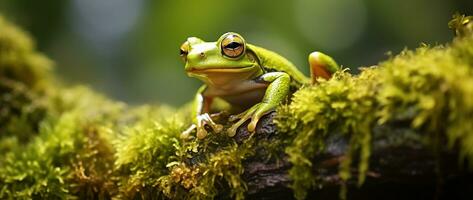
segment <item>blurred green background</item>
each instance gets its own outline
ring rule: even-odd
[[[229,31],[234,31],[243,35],[248,42],[262,46],[277,52],[288,58],[307,74],[307,55],[315,50],[324,52],[332,56],[343,66],[352,68],[354,73],[358,67],[372,65],[387,58],[386,52],[398,53],[404,48],[415,48],[421,43],[435,44],[448,42],[452,37],[452,33],[447,27],[447,23],[455,11],[467,14],[473,14],[473,0],[295,0],[291,1],[249,0],[234,1],[206,0],[192,1],[186,0],[162,1],[140,0],[54,0],[43,1],[23,0],[0,0],[0,12],[10,20],[20,25],[31,33],[36,40],[39,49],[44,52],[56,62],[56,72],[63,81],[69,84],[86,84],[110,96],[133,104],[150,103],[164,103],[178,106],[189,101],[201,83],[185,75],[182,62],[179,56],[179,46],[188,36],[196,36],[208,41],[214,41],[222,34]]]

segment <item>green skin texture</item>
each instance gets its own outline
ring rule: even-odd
[[[245,49],[241,56],[234,58],[229,57],[222,53],[221,41],[229,35],[236,35],[243,39],[239,34],[230,32],[224,34],[215,42],[207,42],[195,37],[188,38],[189,50],[185,56],[185,69],[188,76],[197,78],[205,83],[197,92],[194,102],[194,110],[195,114],[194,123],[190,128],[181,134],[184,139],[196,128],[198,139],[206,138],[207,132],[204,126],[208,125],[217,133],[222,131],[223,127],[213,121],[208,113],[213,99],[218,98],[225,100],[236,110],[246,110],[239,114],[230,117],[230,121],[236,121],[227,131],[228,136],[233,137],[238,129],[245,121],[252,119],[247,127],[249,132],[254,132],[259,119],[277,106],[287,98],[291,86],[298,88],[305,84],[316,82],[316,77],[308,78],[302,73],[288,60],[276,53],[257,46],[245,43]],[[331,57],[318,52],[314,52],[309,55],[309,61],[312,72],[316,68],[322,69],[331,75],[340,68]]]

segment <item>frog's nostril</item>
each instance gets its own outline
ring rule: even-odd
[[[202,52],[199,54],[201,58],[205,58],[205,54],[206,53]]]

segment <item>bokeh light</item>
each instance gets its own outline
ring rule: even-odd
[[[365,31],[366,17],[366,9],[363,0],[320,0],[316,1],[298,0],[296,2],[296,12],[297,24],[300,31],[305,37],[309,41],[321,49],[330,50],[334,51],[344,49],[351,46],[360,39],[361,34]]]

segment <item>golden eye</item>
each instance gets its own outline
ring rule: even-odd
[[[230,57],[231,58],[236,58],[240,56],[244,53],[245,49],[245,44],[244,39],[239,36],[234,34],[230,34],[224,38],[221,43],[221,45],[222,53],[226,56]]]
[[[186,61],[188,52],[189,52],[190,48],[189,42],[187,41],[183,43],[180,47],[180,55],[183,60]]]

